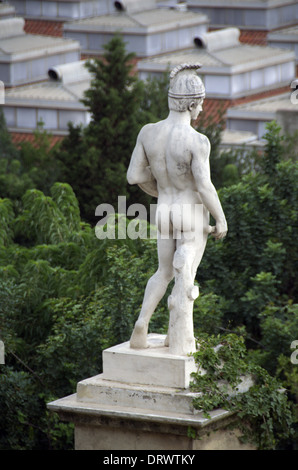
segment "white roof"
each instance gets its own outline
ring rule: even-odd
[[[240,118],[261,119],[270,120],[275,118],[276,112],[281,111],[290,111],[298,113],[298,108],[296,103],[296,105],[291,102],[291,93],[292,92],[287,93],[271,97],[232,107],[227,110],[227,117],[230,118],[236,117]]]
[[[57,70],[61,72],[57,80],[50,79],[46,81],[38,83],[21,86],[5,90],[5,105],[17,105],[25,107],[37,105],[40,107],[55,108],[72,107],[85,109],[85,107],[80,101],[84,96],[84,92],[90,87],[91,77],[86,68],[86,74],[78,73],[79,66],[83,66],[84,61],[80,61],[65,65],[66,76],[64,80],[63,75],[63,70],[64,66],[57,67]],[[69,70],[72,66],[74,71],[72,80],[70,79]]]
[[[20,60],[29,59],[37,56],[65,52],[72,50],[80,50],[81,48],[79,42],[69,39],[40,35],[27,34],[24,30],[25,19],[19,17],[12,18],[0,19],[0,62],[10,62],[16,60]]]
[[[78,108],[85,108],[83,104],[79,103],[79,99],[83,98],[84,91],[90,87],[90,81],[83,81],[83,82],[65,85],[61,83],[47,82],[39,83],[32,85],[26,85],[6,90],[5,97],[5,105],[12,105],[27,106],[31,107],[37,104],[40,107],[52,107],[57,108],[57,104],[59,104],[59,108],[63,108],[64,104],[68,108],[71,103],[75,103]]]
[[[2,38],[0,42],[0,62],[6,62],[19,59],[20,60],[34,57],[42,55],[53,54],[56,52],[60,52],[72,50],[80,50],[80,42],[69,39],[46,36],[38,35],[24,34],[14,37]]]
[[[192,63],[198,62],[202,64],[201,73],[213,72],[217,71],[210,68],[217,69],[218,72],[223,71],[230,73],[238,71],[241,73],[241,71],[259,68],[291,59],[295,59],[294,53],[283,49],[273,48],[261,46],[252,46],[243,44],[233,48],[219,51],[215,53],[211,53],[207,51],[196,49],[190,49],[176,53],[170,53],[161,55],[153,58],[141,60],[138,64],[138,70],[164,71],[169,66],[171,68],[183,62]]]
[[[224,129],[222,133],[221,134],[221,145],[241,145],[253,142],[257,139],[257,135],[252,132],[246,131],[241,131],[228,129]]]
[[[10,5],[6,3],[0,3],[0,17],[7,17],[12,16],[15,14],[15,10],[14,6]]]
[[[268,35],[268,40],[277,40],[287,42],[298,42],[298,24],[297,26],[286,28],[281,29],[277,31],[269,33]]]
[[[295,61],[295,53],[289,50],[273,47],[243,44],[235,40],[234,36],[234,44],[227,45],[229,47],[221,48],[223,43],[219,40],[216,48],[216,41],[212,40],[212,47],[209,51],[208,44],[206,41],[207,47],[199,47],[177,52],[162,54],[157,57],[140,60],[137,69],[150,72],[166,70],[169,67],[174,67],[183,62],[194,63],[198,62],[202,64],[201,73],[239,73],[285,62],[291,60]],[[214,35],[214,33],[207,33],[203,35],[203,40],[210,35]],[[229,30],[238,28],[227,28]]]
[[[285,4],[285,0],[188,0],[189,6],[193,6],[200,7],[198,6],[211,7],[209,8],[216,7],[223,7],[227,8],[234,7],[241,7],[245,8],[247,5],[251,8],[255,6],[258,7],[262,6],[265,7],[282,6]],[[287,0],[287,4],[295,4],[297,0]]]
[[[130,13],[123,12],[83,19],[78,21],[64,23],[64,30],[69,31],[107,31],[115,33],[118,29],[122,32],[151,32],[166,29],[176,29],[182,26],[194,25],[204,23],[209,23],[207,16],[202,14],[196,13],[189,11],[180,11],[176,9],[160,8]]]

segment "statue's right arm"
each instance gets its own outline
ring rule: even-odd
[[[151,172],[148,160],[143,146],[142,139],[144,132],[144,127],[140,132],[137,139],[136,145],[134,149],[132,154],[130,164],[127,173],[127,180],[129,184],[138,184],[142,190],[154,197],[158,197],[157,186],[156,181]]]
[[[210,143],[207,137],[202,135],[199,135],[193,145],[192,158],[192,171],[198,192],[204,205],[214,218],[216,222],[216,227],[214,235],[215,238],[223,238],[227,232],[227,222],[219,199],[215,188],[210,177],[210,165],[209,161],[210,149]]]

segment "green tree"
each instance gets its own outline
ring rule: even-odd
[[[15,200],[23,195],[26,189],[33,187],[33,183],[30,177],[24,176],[22,171],[19,152],[12,142],[11,137],[7,129],[6,123],[2,109],[0,109],[0,198],[11,198]]]
[[[18,148],[12,143],[11,136],[8,132],[2,110],[0,110],[0,197],[11,199],[15,208],[20,207],[20,200],[27,189],[31,189],[35,188],[44,192],[48,195],[51,187],[58,179],[58,168],[53,157],[53,151],[57,144],[54,147],[51,142],[51,135],[44,131],[41,124],[38,126],[33,135],[33,142],[22,142]]]
[[[0,107],[0,153],[1,159],[6,159],[10,160],[14,159],[18,157],[18,152],[11,139],[11,136],[8,131],[3,111]]]
[[[59,422],[46,411],[46,403],[65,394],[73,393],[77,381],[102,371],[101,351],[107,347],[128,338],[136,312],[141,302],[144,278],[151,273],[154,259],[151,244],[147,248],[141,240],[97,240],[94,229],[81,221],[77,200],[71,187],[65,183],[55,183],[50,190],[51,196],[46,196],[42,191],[35,189],[27,190],[16,212],[10,199],[0,199],[0,211],[2,222],[0,233],[0,338],[6,345],[6,364],[1,366],[0,387],[0,407],[1,423],[0,448],[20,450],[29,449],[72,448],[72,427]],[[124,310],[121,296],[115,295],[120,288],[126,298],[134,294]],[[131,275],[127,275],[127,263],[131,268]]]
[[[32,181],[32,188],[39,189],[49,196],[52,185],[57,181],[59,181],[59,169],[53,154],[57,147],[59,147],[59,142],[53,145],[52,140],[52,135],[42,128],[44,123],[40,122],[33,134],[33,142],[22,142],[19,149],[22,174],[27,175]]]
[[[91,123],[85,128],[70,126],[68,135],[63,142],[55,157],[61,163],[61,180],[71,184],[78,198],[83,219],[91,222],[95,221],[94,213],[97,206],[102,203],[110,203],[116,207],[119,195],[129,195],[129,190],[126,179],[126,172],[140,126],[140,102],[142,97],[143,85],[133,73],[133,54],[126,54],[125,45],[121,37],[115,36],[105,47],[104,58],[89,61],[87,66],[93,77],[90,88],[85,94],[83,102],[91,113]],[[138,189],[134,188],[130,191],[134,193]]]
[[[168,103],[169,74],[169,69],[159,77],[149,77],[143,84],[143,95],[141,103],[141,110],[142,116],[141,121],[145,124],[152,122],[156,122],[163,119],[167,117],[169,112]]]
[[[290,161],[283,161],[279,152],[280,161],[271,160],[275,177],[271,178],[267,170],[262,173],[248,174],[237,185],[233,185],[220,191],[220,197],[228,220],[229,232],[223,243],[215,243],[211,237],[208,245],[197,276],[198,281],[216,294],[224,297],[228,303],[226,310],[226,321],[235,324],[243,323],[257,336],[260,332],[258,315],[269,302],[286,302],[290,299],[297,303],[297,280],[294,274],[297,270],[297,249],[296,245],[297,229],[297,163]],[[231,300],[231,289],[235,294]],[[264,156],[270,161],[268,153]]]

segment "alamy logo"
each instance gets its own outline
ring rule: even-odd
[[[291,103],[294,104],[298,104],[298,79],[294,79],[291,84],[291,88],[295,90],[291,93]]]
[[[291,349],[295,349],[295,350],[291,355],[291,363],[297,365],[298,363],[298,340],[296,340],[291,343]]]
[[[136,203],[126,207],[126,196],[118,196],[118,209],[116,214],[114,208],[111,204],[101,204],[96,208],[95,215],[102,218],[96,225],[95,232],[97,239],[124,239],[129,238],[133,240],[138,238],[145,239],[149,238],[152,239],[157,239],[157,226],[159,230],[159,238],[164,239],[174,238],[181,239],[183,231],[183,237],[191,239],[195,236],[200,238],[202,236],[204,224],[203,209],[203,204],[196,204],[174,203],[169,206],[166,204],[151,204],[150,209],[149,218],[145,206]],[[126,217],[136,217],[132,220],[126,219]],[[148,218],[149,220],[149,231],[148,228]]]

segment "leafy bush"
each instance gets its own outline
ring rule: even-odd
[[[204,370],[204,374],[192,373],[194,380],[191,384],[191,390],[200,392],[194,400],[194,407],[204,412],[205,416],[210,417],[209,412],[217,408],[225,409],[237,415],[238,419],[235,425],[242,431],[241,440],[251,441],[260,450],[276,449],[282,443],[287,442],[294,434],[293,426],[294,422],[292,407],[280,382],[275,378],[269,375],[267,371],[259,366],[247,361],[247,355],[244,338],[235,334],[228,334],[198,338],[200,346],[194,356],[198,366]],[[251,377],[254,383],[245,391],[240,390],[242,379]]]

